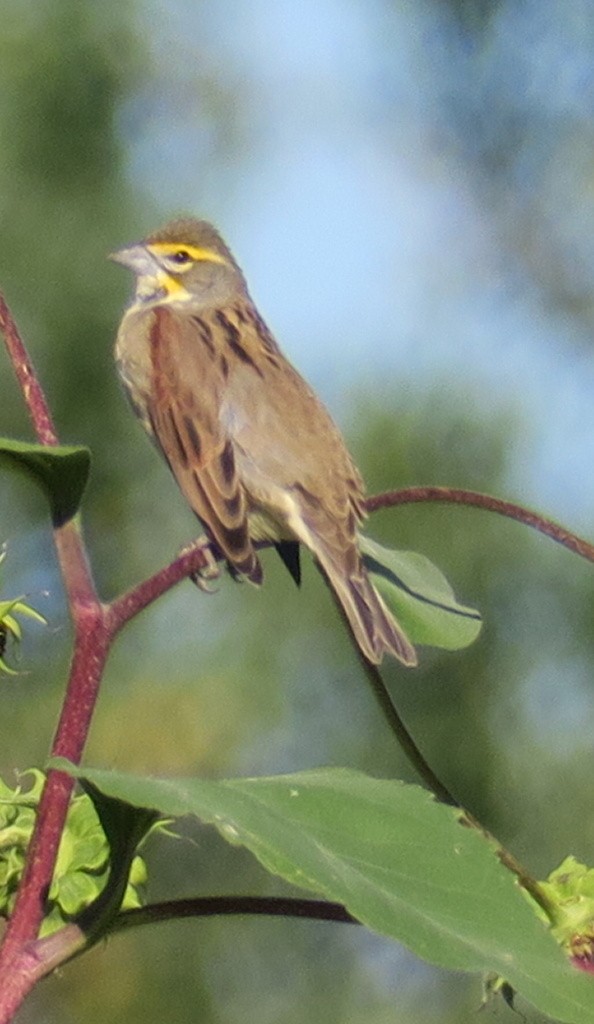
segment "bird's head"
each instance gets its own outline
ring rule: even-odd
[[[225,304],[235,296],[246,295],[245,280],[231,252],[215,228],[209,222],[193,219],[180,219],[171,222],[142,241],[115,251],[109,257],[132,270],[136,276],[136,289],[135,302],[139,305],[150,305],[166,303],[176,305],[190,303],[200,307],[213,304]]]

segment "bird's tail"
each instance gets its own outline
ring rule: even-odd
[[[355,639],[366,659],[375,665],[380,663],[385,652],[391,654],[408,667],[416,666],[418,660],[415,649],[410,642],[373,585],[360,558],[357,570],[348,574],[342,571],[330,560],[325,559],[319,550],[316,554],[318,567],[330,585],[342,610]]]

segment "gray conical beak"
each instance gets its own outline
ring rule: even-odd
[[[130,269],[138,276],[154,275],[156,270],[158,270],[158,265],[153,256],[149,253],[144,245],[140,244],[129,247],[123,248],[109,254],[108,258],[125,266]]]

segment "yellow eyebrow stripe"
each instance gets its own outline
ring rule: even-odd
[[[152,243],[147,247],[156,253],[167,256],[182,250],[187,252],[194,261],[208,261],[226,265],[227,260],[218,253],[212,250],[183,243],[164,243],[158,242]]]

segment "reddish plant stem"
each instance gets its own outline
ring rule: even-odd
[[[189,574],[202,568],[209,562],[203,549],[195,548],[178,557],[175,561],[109,605],[102,605],[96,596],[82,540],[75,523],[69,522],[54,533],[74,627],[74,651],[65,698],[51,751],[51,757],[64,757],[79,764],[87,737],[107,656],[114,636],[128,620]],[[74,783],[73,778],[52,769],[48,776],[40,801],[23,877],[0,952],[0,1024],[8,1024],[37,981],[57,965],[59,952],[52,957],[46,956],[48,946],[35,940],[44,912],[44,898],[52,879],[59,845]],[[65,959],[71,955],[70,945],[65,943],[63,948]]]
[[[59,845],[73,787],[73,779],[62,772],[50,771],[40,801],[23,876],[11,918],[7,927],[0,956],[0,1022],[7,1023],[39,976],[32,946],[44,914],[44,899],[52,878]],[[68,687],[52,749],[52,756],[63,756],[78,764],[85,743],[108,650],[109,638],[101,608],[77,607],[75,633],[76,637]]]
[[[367,511],[372,512],[405,504],[431,502],[452,503],[475,507],[511,518],[538,531],[588,560],[594,562],[594,545],[543,516],[514,503],[469,490],[432,486],[424,486],[386,492],[367,498],[365,504]],[[208,565],[209,561],[203,548],[196,547],[187,551],[167,566],[114,600],[107,609],[110,630],[114,635],[132,618],[179,582]],[[265,543],[258,543],[258,548],[269,546]]]
[[[0,293],[0,330],[3,334],[7,350],[16,376],[22,391],[25,403],[33,424],[39,443],[53,446],[59,443],[49,408],[30,359],[4,297]]]
[[[44,900],[52,878],[61,836],[73,787],[73,779],[61,772],[50,771],[40,801],[22,880],[0,953],[0,1022],[6,1024],[34,984],[39,973],[32,955],[32,944],[37,935],[44,913]],[[109,646],[109,636],[102,607],[97,603],[76,601],[71,607],[75,630],[74,650],[67,690],[51,752],[52,756],[62,756],[79,763],[86,739]]]
[[[108,627],[111,635],[115,636],[129,620],[133,618],[175,585],[206,567],[210,561],[203,547],[195,547],[185,552],[164,568],[112,601],[106,608]]]
[[[64,757],[79,764],[87,737],[109,648],[115,634],[127,621],[177,582],[206,564],[206,555],[199,549],[190,551],[110,606],[103,606],[98,598],[78,525],[71,521],[54,530],[54,539],[74,630],[73,655],[65,697],[51,750],[51,757]],[[22,880],[0,951],[0,1024],[7,1024],[39,977],[53,965],[37,954],[35,941],[44,912],[44,900],[52,879],[61,836],[74,783],[72,777],[50,770],[40,801]],[[56,446],[59,441],[46,400],[23,342],[4,299],[0,295],[0,328],[38,440],[41,444]]]
[[[175,585],[187,578],[199,575],[201,570],[212,567],[214,561],[222,562],[222,557],[208,541],[204,533],[200,538],[186,548],[176,559],[159,571],[113,600],[106,608],[110,632],[115,636],[129,620],[133,618]],[[259,550],[271,547],[273,542],[257,541],[254,546]],[[203,587],[208,593],[208,586]]]
[[[387,492],[368,498],[365,504],[368,512],[373,512],[383,508],[390,508],[405,504],[430,502],[453,503],[480,508],[515,520],[534,529],[587,560],[594,562],[594,545],[549,519],[520,505],[484,494],[468,490],[444,487],[429,486],[409,488]]]
[[[56,548],[74,630],[74,650],[65,699],[51,750],[52,756],[63,756],[78,764],[88,733],[110,640],[105,611],[96,593],[79,528],[73,520],[54,530]],[[63,773],[52,771],[48,776],[40,801],[22,880],[0,951],[0,1024],[9,1022],[35,981],[35,958],[31,945],[37,935],[44,912],[44,899],[52,879],[61,836],[74,781]],[[8,352],[39,442],[52,447],[59,443],[46,400],[18,330],[2,296],[0,296],[0,328],[3,332]]]

